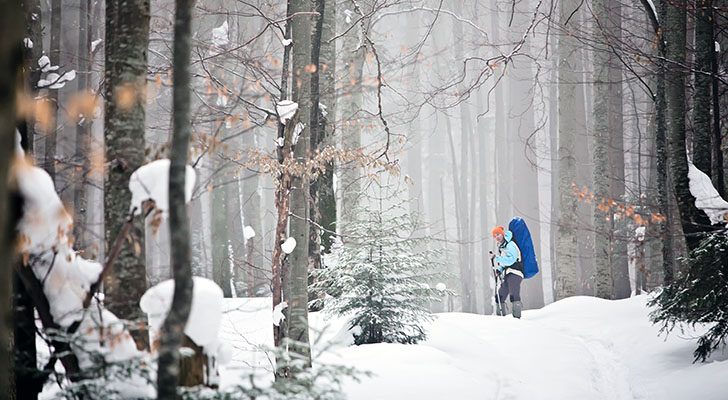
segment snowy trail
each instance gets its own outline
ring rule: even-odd
[[[417,345],[384,344],[351,346],[351,334],[346,331],[344,319],[327,320],[319,313],[310,314],[313,339],[327,326],[321,343],[336,343],[333,351],[325,352],[318,361],[352,366],[373,373],[374,377],[345,382],[344,389],[350,400],[398,400],[403,399],[426,400],[458,399],[489,400],[680,400],[691,398],[706,400],[726,400],[728,391],[728,354],[719,355],[710,363],[692,364],[692,353],[696,342],[684,339],[700,332],[690,332],[665,338],[657,335],[659,329],[649,322],[646,296],[611,302],[586,296],[561,300],[542,309],[525,311],[521,321],[511,318],[458,313],[441,313],[429,327],[427,340]],[[257,350],[257,344],[272,344],[270,329],[270,300],[255,299],[248,304],[242,299],[233,304],[242,311],[230,315],[227,337],[234,343],[243,326],[247,336],[235,344],[237,363],[263,366],[268,358]],[[231,368],[223,377],[223,387],[235,381]]]

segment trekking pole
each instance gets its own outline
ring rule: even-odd
[[[495,297],[497,309],[496,311],[496,315],[498,315],[498,310],[502,309],[501,308],[499,296],[498,292],[499,290],[499,280],[497,271],[495,270],[494,261],[494,255],[492,251],[489,251],[492,270],[493,272],[495,283]]]

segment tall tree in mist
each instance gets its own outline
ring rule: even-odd
[[[513,181],[513,216],[520,216],[527,222],[534,244],[540,243],[540,228],[539,189],[537,165],[537,153],[535,137],[536,128],[534,103],[535,87],[535,64],[529,57],[517,58],[508,68],[508,115],[512,122],[508,124],[507,136],[511,143],[510,161],[507,168],[513,171],[503,171],[511,174]],[[522,39],[523,31],[530,23],[535,5],[531,2],[520,2],[516,6],[510,31],[510,42],[516,42]],[[538,308],[543,306],[543,291],[541,279],[531,279],[523,282],[522,287],[524,308]],[[533,48],[530,40],[526,39],[521,49],[524,54],[531,54]],[[540,253],[540,248],[536,244],[535,249],[537,258]],[[507,223],[510,219],[502,221]]]
[[[74,160],[82,166],[74,170],[74,187],[74,242],[77,249],[84,250],[88,244],[86,239],[88,206],[88,197],[87,193],[88,177],[90,170],[89,145],[91,141],[91,126],[93,119],[91,115],[84,115],[82,120],[78,121],[76,128],[76,142]],[[92,20],[91,22],[92,5],[90,0],[79,0],[79,19],[78,48],[77,56],[78,64],[78,72],[76,80],[78,93],[86,94],[92,86],[90,80],[91,64]]]
[[[334,135],[337,129],[337,105],[336,80],[337,42],[333,41],[337,27],[336,0],[324,0],[324,12],[321,30],[321,45],[319,65],[320,87],[320,103],[325,106],[326,115],[320,123],[320,135],[318,139],[321,146],[335,146]],[[326,165],[324,173],[317,179],[318,185],[318,209],[321,226],[330,231],[336,231],[337,211],[333,180],[334,176],[334,165],[332,161]],[[332,235],[329,231],[323,231],[321,235],[321,243],[326,251],[330,251]]]
[[[670,170],[682,226],[689,251],[698,248],[701,238],[700,233],[709,228],[710,224],[706,214],[695,207],[695,201],[689,190],[687,157],[685,145],[686,141],[686,129],[685,112],[686,102],[685,79],[686,74],[682,66],[686,64],[686,57],[687,1],[683,0],[668,0],[664,27],[668,65],[666,69],[666,87],[668,139]]]
[[[341,122],[338,128],[341,133],[341,141],[340,146],[344,149],[357,149],[361,147],[363,95],[363,68],[365,60],[366,48],[360,41],[360,35],[364,34],[364,26],[369,20],[363,17],[360,22],[356,16],[347,15],[342,7],[338,21],[346,21],[339,30],[348,32],[343,37],[340,54],[342,68],[337,71],[342,87],[337,106]],[[339,178],[337,186],[339,192],[336,197],[340,199],[338,222],[338,229],[345,237],[346,233],[346,224],[349,219],[349,215],[355,209],[361,190],[361,169],[354,163],[345,164],[339,163],[337,177]],[[350,26],[355,23],[359,26]]]
[[[449,131],[453,168],[453,181],[455,189],[456,222],[459,242],[458,249],[458,258],[461,286],[461,303],[463,312],[477,312],[477,294],[475,288],[475,277],[470,243],[471,237],[471,224],[475,222],[469,212],[469,171],[470,167],[469,152],[470,142],[474,136],[471,107],[467,100],[459,103],[460,129],[460,164],[455,156],[454,137]],[[459,60],[463,58],[462,46],[457,43],[464,39],[462,24],[458,20],[453,20],[453,46],[455,59]],[[456,4],[456,9],[464,10],[464,2],[460,0]]]
[[[320,104],[321,94],[320,85],[322,73],[320,59],[322,44],[322,33],[325,14],[325,0],[314,0],[312,4],[312,11],[315,12],[311,25],[311,48],[309,68],[311,72],[310,85],[311,106],[308,119],[310,127],[310,154],[315,156],[325,144],[325,119],[322,114]],[[309,224],[308,271],[313,271],[322,267],[322,232],[321,228],[322,214],[319,206],[321,194],[329,191],[323,186],[328,183],[333,185],[333,181],[326,181],[327,174],[312,177],[309,187],[309,211],[310,219],[314,222]],[[324,212],[331,213],[330,209]]]
[[[620,298],[629,297],[630,292],[629,277],[627,269],[626,246],[625,240],[620,238],[620,228],[624,229],[621,219],[617,219],[611,202],[624,200],[624,161],[622,91],[622,74],[620,62],[615,54],[621,39],[621,6],[614,2],[598,0],[594,2],[593,7],[595,17],[594,30],[595,47],[594,52],[594,99],[593,120],[594,148],[594,170],[593,175],[595,200],[597,204],[594,209],[596,281],[596,295],[603,298]]]
[[[173,131],[170,150],[169,191],[169,216],[170,244],[172,271],[175,286],[170,310],[161,329],[159,353],[157,387],[158,399],[177,399],[177,387],[179,380],[180,364],[180,348],[191,307],[193,288],[191,265],[190,230],[185,199],[185,189],[186,167],[188,158],[191,126],[190,121],[190,92],[191,17],[194,0],[177,0],[175,13],[173,59]]]
[[[290,208],[292,216],[290,222],[290,236],[294,238],[297,244],[290,256],[290,275],[288,279],[289,290],[283,293],[288,305],[288,339],[291,340],[290,348],[304,359],[310,367],[310,353],[308,331],[308,281],[310,220],[309,200],[309,177],[306,173],[293,177],[291,184],[291,193]],[[292,80],[291,84],[292,100],[298,104],[298,112],[304,127],[295,145],[294,156],[298,162],[304,162],[310,157],[311,139],[313,125],[311,119],[312,112],[318,112],[318,104],[313,104],[312,75],[318,73],[318,63],[312,63],[312,28],[316,23],[311,15],[312,3],[308,0],[293,0],[289,5],[289,15],[291,27],[291,36],[294,40],[291,61]]]
[[[226,161],[216,156],[216,166],[214,174],[214,189],[212,193],[212,209],[211,213],[212,233],[212,273],[213,279],[222,289],[225,297],[232,297],[231,286],[231,277],[229,243],[229,231],[231,227],[231,222],[228,217],[228,208],[232,206],[232,200],[227,198],[227,186],[231,184],[228,177],[226,175],[224,166]]]
[[[145,114],[147,62],[147,50],[149,39],[150,3],[146,0],[110,0],[106,3],[105,94],[104,132],[106,152],[107,171],[104,183],[104,215],[105,237],[108,246],[120,231],[130,207],[131,195],[128,189],[129,179],[133,171],[143,165],[145,160]],[[120,318],[132,321],[143,319],[143,315],[138,305],[139,300],[146,289],[146,268],[142,254],[144,233],[143,226],[144,221],[137,220],[130,232],[129,243],[121,250],[111,270],[104,279],[105,301],[108,308]],[[146,347],[148,341],[146,330],[131,329],[132,333],[139,347]]]
[[[693,141],[692,158],[695,166],[708,175],[712,176],[711,125],[711,99],[712,79],[710,75],[712,71],[712,61],[714,57],[714,49],[712,0],[695,0],[695,58],[693,119]]]
[[[576,227],[573,220],[577,212],[577,201],[572,187],[576,178],[576,158],[575,149],[576,135],[586,131],[584,118],[585,112],[585,99],[581,88],[583,64],[579,50],[580,44],[575,37],[576,19],[569,20],[579,5],[579,0],[566,0],[559,3],[559,24],[562,29],[558,42],[558,85],[559,89],[558,102],[559,135],[557,156],[558,160],[558,178],[559,204],[558,227],[555,240],[555,257],[554,264],[555,298],[560,299],[577,294],[577,270],[576,266],[577,244]]]

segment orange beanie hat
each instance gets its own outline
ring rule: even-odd
[[[492,236],[494,236],[495,238],[496,234],[498,234],[505,235],[505,231],[503,227],[501,226],[496,226],[496,227],[492,229]]]

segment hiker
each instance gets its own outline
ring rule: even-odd
[[[513,317],[517,318],[521,318],[522,305],[520,295],[520,286],[524,276],[520,249],[513,239],[513,235],[510,230],[506,230],[501,226],[497,226],[492,230],[492,234],[498,246],[498,255],[491,253],[491,259],[497,263],[496,269],[501,280],[501,285],[497,295],[497,315],[506,316],[506,308],[505,304],[506,298],[510,295]]]

